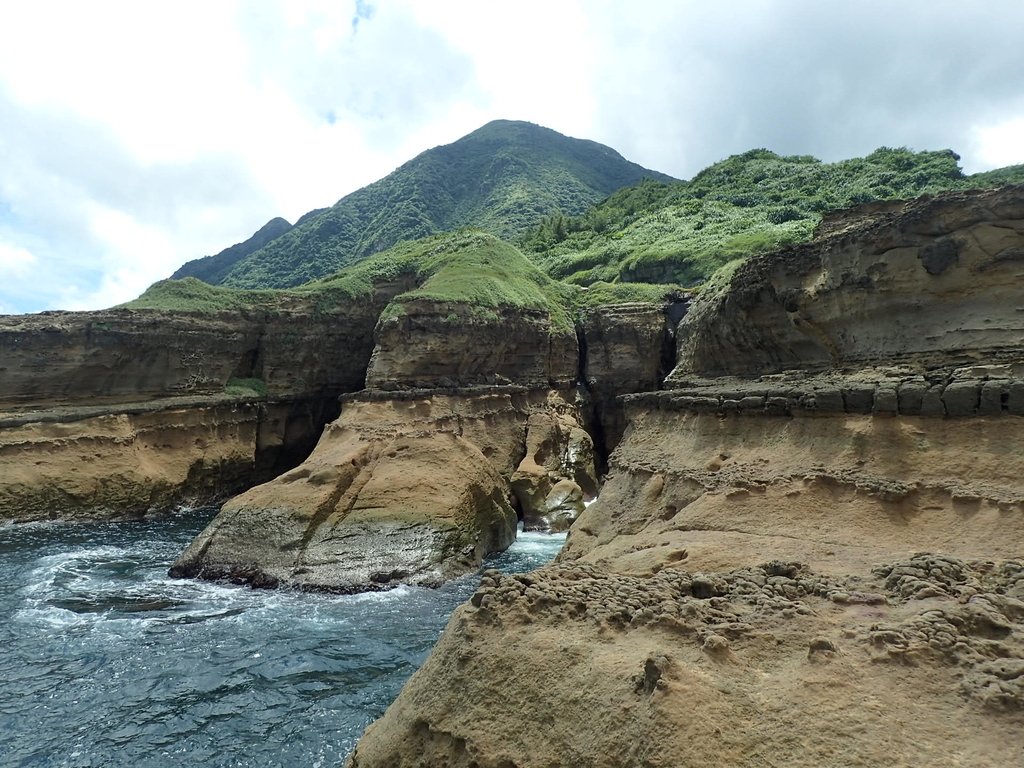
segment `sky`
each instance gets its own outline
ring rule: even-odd
[[[0,0],[0,314],[105,308],[129,300],[188,261],[244,240],[275,215],[293,220],[376,180],[426,149],[451,142],[496,118],[526,120],[608,145],[639,164],[683,179],[730,155],[762,146],[782,154],[810,154],[827,161],[861,156],[882,145],[920,150],[955,149],[966,173],[1024,162],[1024,4],[1017,0],[856,0],[721,0],[544,0],[228,0],[19,2]]]

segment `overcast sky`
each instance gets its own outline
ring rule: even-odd
[[[420,151],[455,140],[494,118],[522,119],[612,146],[629,159],[684,179],[727,155],[757,147],[833,160],[866,154],[880,145],[957,150],[967,172],[1024,162],[1024,4],[1017,0],[887,0],[577,1],[273,0],[132,2],[30,2],[0,4],[0,313],[102,308],[130,299],[186,261],[245,239],[274,215],[293,220],[385,175]]]

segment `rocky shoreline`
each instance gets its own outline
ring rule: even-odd
[[[1010,765],[1024,754],[1024,258],[1024,188],[1009,187],[866,207],[826,218],[815,242],[752,258],[694,299],[617,305],[582,311],[572,324],[552,313],[411,298],[398,313],[384,311],[401,286],[382,284],[370,300],[326,313],[310,304],[217,314],[209,330],[204,315],[118,312],[0,319],[0,348],[11,371],[0,394],[1,511],[58,509],[73,519],[152,514],[191,494],[224,494],[268,480],[233,498],[174,565],[173,574],[342,593],[437,583],[469,571],[512,540],[518,518],[537,529],[570,529],[557,563],[525,577],[486,573],[477,595],[456,613],[432,655],[349,757],[351,766],[757,766]],[[61,374],[33,399],[31,377],[51,368]]]
[[[368,728],[349,761],[350,766],[752,766],[1004,766],[1024,755],[1024,486],[1022,392],[1024,281],[1024,191],[1004,190],[878,206],[825,221],[819,240],[791,251],[751,258],[718,291],[701,294],[678,327],[677,366],[659,391],[621,397],[628,428],[611,457],[601,496],[575,523],[557,563],[524,577],[486,575],[477,594],[455,614],[434,652],[382,718]]]

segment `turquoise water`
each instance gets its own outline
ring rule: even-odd
[[[455,606],[473,594],[479,576],[466,577],[437,590],[410,588],[352,596],[317,595],[170,579],[165,573],[171,562],[213,514],[208,509],[154,522],[98,525],[38,524],[0,527],[0,766],[338,766],[368,723],[380,715],[430,650]],[[565,538],[522,533],[511,550],[485,565],[512,572],[527,571],[549,561],[557,552]]]

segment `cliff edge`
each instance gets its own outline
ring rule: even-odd
[[[661,392],[624,397],[627,429],[609,461],[609,475],[598,500],[577,519],[557,563],[526,576],[486,572],[476,595],[457,611],[433,653],[381,719],[369,727],[348,761],[350,766],[748,766],[1000,766],[1018,763],[1024,750],[1024,481],[1022,397],[1024,390],[1024,189],[1017,187],[869,207],[830,218],[811,244],[752,259],[700,295],[678,328],[678,364]]]

